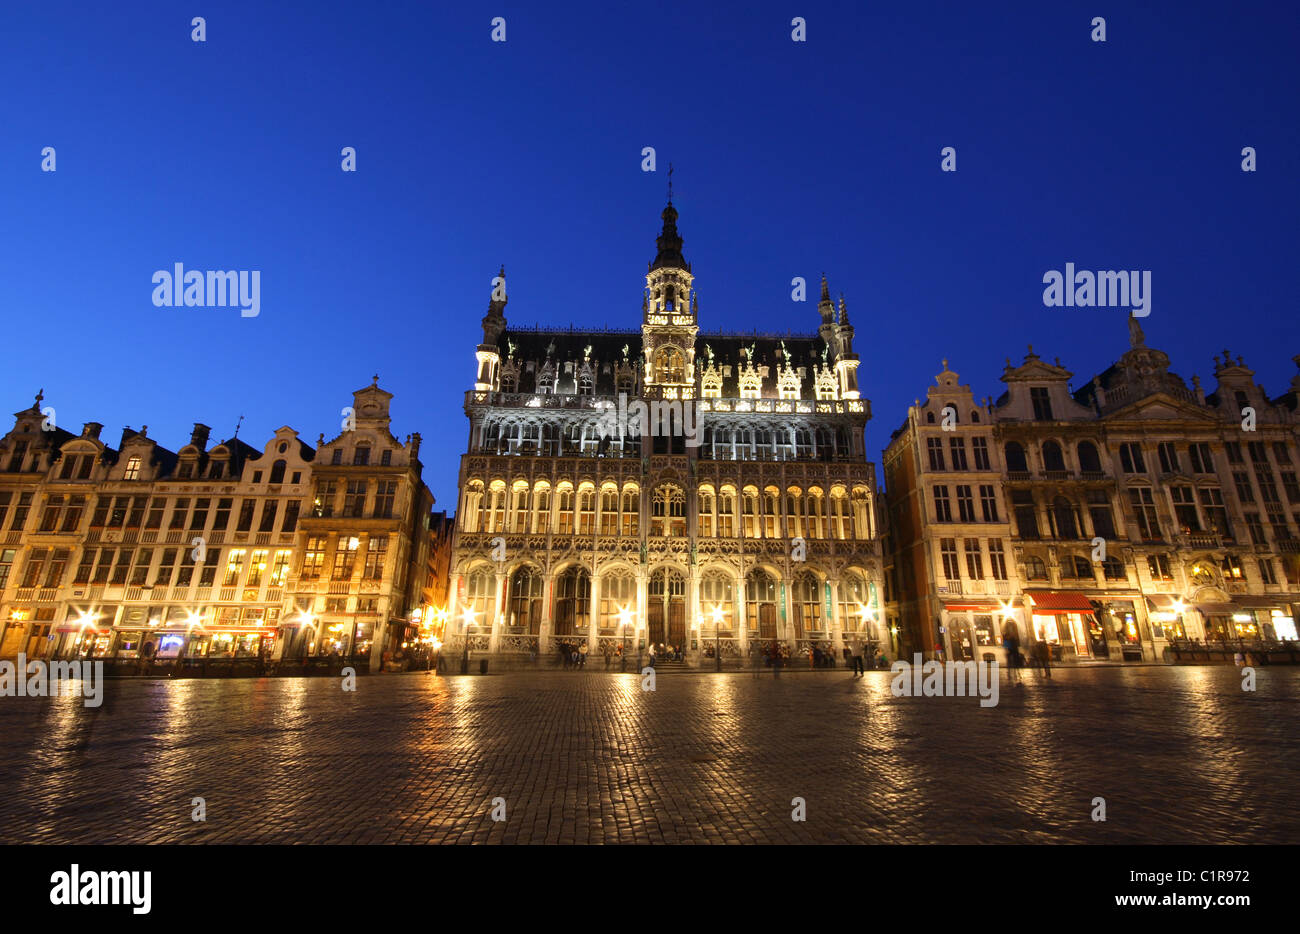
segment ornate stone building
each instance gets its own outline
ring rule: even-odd
[[[373,384],[353,394],[353,406],[339,436],[312,449],[289,427],[280,428],[260,450],[234,438],[209,447],[209,427],[196,423],[190,442],[175,452],[162,447],[143,430],[126,429],[116,450],[101,438],[102,424],[87,423],[79,436],[50,426],[39,403],[15,415],[15,427],[0,440],[0,655],[58,656],[91,652],[103,657],[137,657],[147,643],[159,657],[295,657],[331,651],[371,653],[371,664],[415,632],[408,622],[437,566],[429,561],[431,495],[421,479],[418,434],[400,442],[388,432],[390,394]]]
[[[684,258],[671,200],[645,281],[639,328],[593,332],[508,326],[503,270],[484,322],[474,389],[465,395],[470,441],[460,467],[460,501],[452,560],[451,633],[476,649],[507,653],[551,650],[557,640],[587,644],[591,652],[663,644],[684,646],[692,664],[716,652],[735,660],[760,642],[784,641],[794,653],[819,643],[841,646],[846,635],[878,638],[880,559],[876,535],[874,466],[865,457],[863,434],[871,406],[859,393],[854,333],[843,298],[836,306],[822,280],[818,333],[784,336],[701,333],[692,268]]]
[[[1300,586],[1300,484],[1300,376],[1283,395],[1271,399],[1239,357],[1215,359],[1216,389],[1207,395],[1195,376],[1190,387],[1171,371],[1168,355],[1147,346],[1140,323],[1129,318],[1130,347],[1116,363],[1072,392],[1069,371],[1030,352],[1018,367],[1007,361],[1002,397],[979,404],[945,364],[925,402],[914,405],[884,453],[886,487],[900,589],[898,608],[910,651],[943,646],[951,658],[995,653],[1009,623],[1024,642],[1047,641],[1065,659],[1160,659],[1172,642],[1295,639]]]

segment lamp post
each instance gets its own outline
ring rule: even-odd
[[[720,624],[725,614],[720,605],[715,605],[711,615],[713,619],[715,632],[715,671],[720,672],[722,669],[721,662],[720,639]]]
[[[627,650],[627,630],[633,615],[625,605],[624,607],[620,607],[617,617],[619,619],[622,636],[621,670],[626,672]]]

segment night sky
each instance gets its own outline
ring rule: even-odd
[[[1044,308],[1042,275],[1061,268],[1151,270],[1154,290],[1146,341],[1172,355],[1175,370],[1212,388],[1212,354],[1241,353],[1272,395],[1288,387],[1299,346],[1295,296],[1300,200],[1300,6],[1293,3],[924,3],[747,3],[721,13],[690,3],[201,3],[6,4],[0,16],[0,275],[8,337],[0,346],[0,404],[19,411],[42,386],[62,428],[99,420],[111,445],[128,424],[177,449],[200,420],[225,439],[245,415],[240,437],[259,447],[285,423],[310,443],[337,434],[341,409],[375,372],[394,398],[394,434],[423,433],[427,480],[442,508],[455,509],[455,479],[468,428],[462,409],[496,267],[507,265],[510,324],[636,327],[671,160],[685,256],[694,265],[703,330],[815,331],[818,276],[846,295],[862,360],[860,385],[875,409],[867,440],[873,460],[946,358],[980,397],[1000,394],[1004,357],[1020,362],[1027,343],[1076,372],[1075,388],[1128,347],[1123,309]],[[244,319],[236,308],[155,308],[151,275],[180,261],[187,269],[260,270],[261,314]],[[809,303],[790,301],[792,276],[808,279]],[[957,148],[957,173],[940,172],[942,147]],[[192,16],[207,18],[207,42],[190,41]],[[357,148],[357,173],[340,171],[342,147]],[[1090,41],[1092,17],[1107,17],[1107,42]],[[657,148],[658,172],[641,172],[642,147]],[[1258,172],[1241,172],[1243,146],[1257,149]],[[506,17],[507,42],[490,41],[492,17]],[[808,42],[791,42],[792,17],[806,18]],[[41,150],[56,148],[57,172],[41,172]]]

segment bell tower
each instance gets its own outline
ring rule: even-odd
[[[687,399],[695,396],[694,361],[695,343],[698,330],[698,301],[693,289],[693,274],[682,253],[682,239],[676,228],[678,214],[672,203],[671,166],[669,172],[669,200],[662,214],[663,228],[657,240],[658,252],[647,271],[642,324],[647,393],[654,397],[666,399]]]

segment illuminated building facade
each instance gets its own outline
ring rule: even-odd
[[[460,499],[452,561],[452,631],[475,650],[508,653],[549,652],[560,641],[597,653],[662,644],[684,647],[689,663],[703,664],[715,654],[733,661],[748,657],[754,646],[782,641],[793,654],[818,644],[839,649],[847,638],[879,638],[880,557],[876,531],[874,466],[866,460],[863,435],[871,404],[860,396],[853,330],[844,301],[834,304],[823,279],[816,334],[772,336],[701,333],[692,268],[684,258],[671,200],[646,277],[639,328],[590,332],[507,326],[504,269],[484,320],[474,385],[464,399],[471,430],[459,477]]]
[[[172,452],[141,431],[126,429],[116,450],[101,439],[102,425],[89,422],[78,436],[50,426],[38,399],[0,442],[0,653],[35,657],[83,654],[131,659],[147,649],[159,660],[178,657],[291,658],[333,651],[371,653],[371,664],[408,637],[411,611],[419,607],[428,569],[430,495],[421,478],[418,434],[401,443],[388,432],[390,394],[372,385],[354,393],[352,412],[337,439],[310,447],[284,426],[259,450],[235,438],[209,447],[209,427],[197,424],[188,444]]]
[[[1073,391],[1069,371],[1030,352],[1018,367],[1007,361],[1002,398],[980,404],[947,366],[892,438],[884,457],[888,509],[900,587],[898,608],[909,650],[932,651],[937,642],[951,658],[997,656],[1008,624],[1025,645],[1044,640],[1065,660],[1154,660],[1178,642],[1296,639],[1295,614],[1300,597],[1299,376],[1280,397],[1270,398],[1241,359],[1215,358],[1216,389],[1207,396],[1194,376],[1191,389],[1169,369],[1169,356],[1147,346],[1139,321],[1129,318],[1130,347],[1115,364]]]

